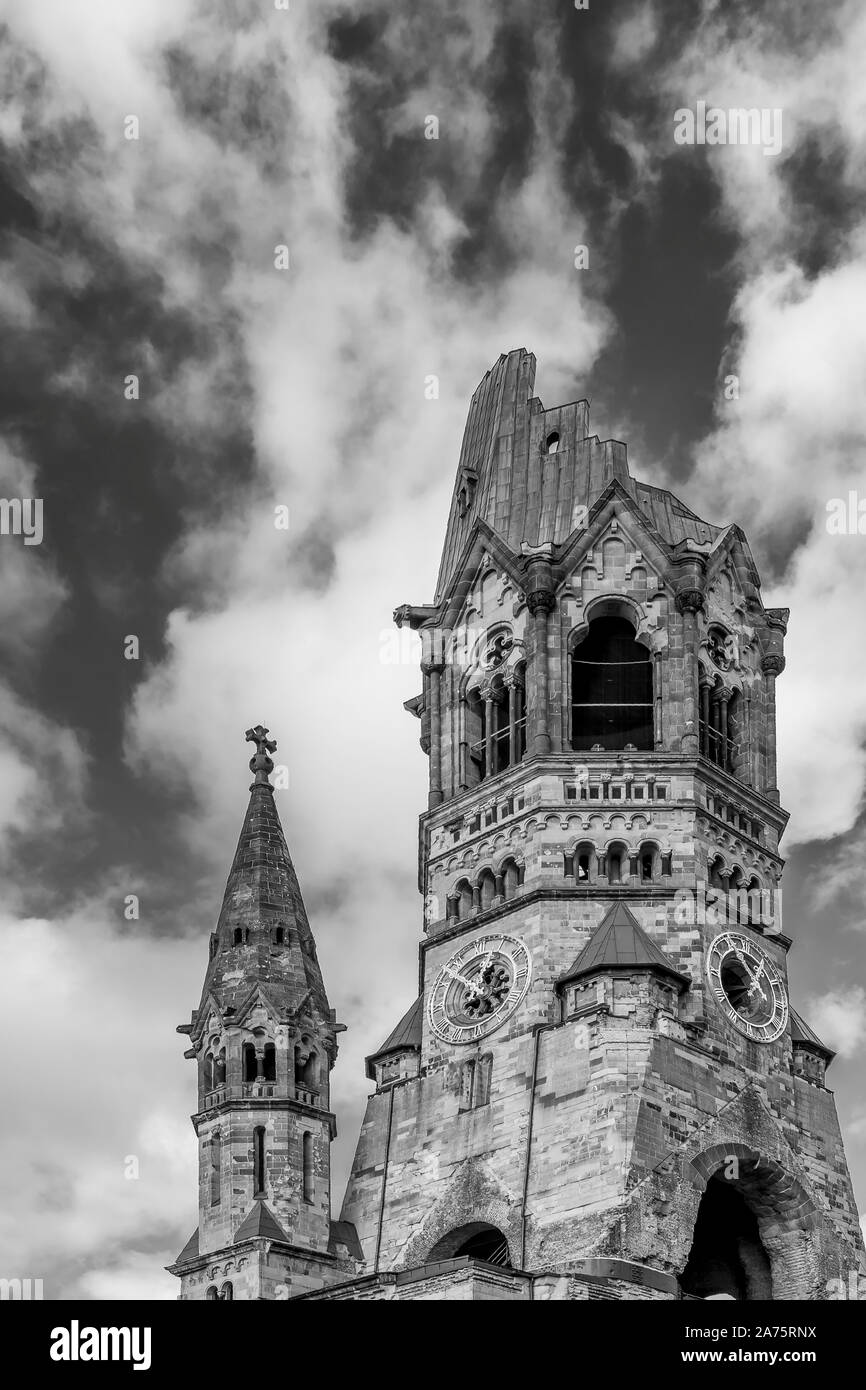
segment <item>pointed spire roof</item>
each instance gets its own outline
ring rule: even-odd
[[[423,997],[418,997],[379,1049],[366,1058],[366,1073],[371,1079],[375,1079],[372,1063],[389,1053],[405,1049],[420,1051],[422,1042],[423,1012]]]
[[[277,745],[267,737],[269,731],[260,725],[247,731],[246,738],[256,744],[257,752],[249,763],[254,775],[250,798],[228,878],[216,931],[217,943],[205,980],[203,1003],[209,995],[218,1000],[223,1013],[238,1010],[249,998],[256,986],[282,1012],[292,1015],[306,1011],[325,1020],[333,1020],[301,891],[280,821],[269,777],[274,765],[269,755]]]
[[[607,912],[584,948],[578,955],[570,969],[561,976],[557,983],[562,984],[599,971],[649,969],[662,973],[676,981],[682,991],[691,984],[689,976],[677,970],[671,961],[648,936],[625,903],[614,903]]]
[[[250,1238],[261,1237],[272,1240],[277,1240],[288,1243],[290,1238],[277,1219],[263,1201],[257,1198],[233,1237],[233,1243],[240,1243]]]

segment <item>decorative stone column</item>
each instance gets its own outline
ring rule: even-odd
[[[700,735],[700,751],[703,756],[709,759],[710,755],[710,698],[712,683],[706,679],[701,679],[699,683],[701,720]]]
[[[696,757],[699,750],[698,725],[698,662],[697,613],[704,607],[704,593],[696,584],[688,583],[676,593],[676,606],[683,619],[683,732],[681,740],[681,749],[685,753]]]
[[[766,745],[765,784],[761,790],[768,799],[779,803],[779,793],[776,783],[777,732],[776,723],[776,679],[785,668],[785,657],[774,653],[764,656],[761,667],[765,682],[765,733]]]
[[[548,627],[548,616],[555,606],[555,600],[552,592],[538,591],[527,597],[528,608],[533,619],[534,637],[534,662],[533,666],[534,708],[532,751],[536,754],[548,753],[551,748],[548,701],[548,656],[547,649]]]
[[[442,734],[441,711],[441,674],[445,665],[441,662],[428,661],[421,664],[427,687],[427,704],[430,710],[429,741],[429,781],[428,808],[432,809],[443,801],[442,779]]]
[[[551,752],[549,709],[548,619],[555,606],[554,580],[550,562],[552,548],[548,545],[532,549],[524,543],[522,549],[527,558],[526,603],[532,619],[534,641],[531,685],[528,692],[531,696],[532,726],[531,752],[535,755]]]

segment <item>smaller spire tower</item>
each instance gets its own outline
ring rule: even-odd
[[[244,735],[255,747],[249,803],[228,878],[217,927],[210,937],[208,963],[199,1007],[179,1030],[191,1039],[185,1057],[197,1061],[199,1102],[192,1119],[199,1143],[199,1226],[170,1271],[181,1277],[183,1299],[281,1299],[343,1279],[355,1270],[353,1233],[330,1219],[330,1144],[337,1131],[330,1105],[329,1078],[336,1056],[339,1025],[329,1004],[301,892],[279,818],[270,781],[276,744],[261,724]]]

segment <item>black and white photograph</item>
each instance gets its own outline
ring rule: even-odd
[[[32,1364],[60,1376],[106,1361],[158,1375],[219,1344],[218,1370],[250,1369],[236,1336],[282,1330],[281,1312],[195,1314],[188,1302],[295,1303],[320,1347],[342,1324],[321,1303],[577,1302],[578,1327],[645,1364],[654,1335],[659,1373],[691,1361],[807,1363],[826,1376],[858,1314],[813,1306],[866,1301],[866,155],[866,7],[853,0],[144,0],[0,0],[0,959],[0,1297],[31,1334]]]

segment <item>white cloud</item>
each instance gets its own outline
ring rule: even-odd
[[[866,1036],[866,991],[860,984],[836,988],[814,998],[809,1005],[809,1017],[816,1032],[826,1044],[844,1058],[850,1058],[859,1050]]]

